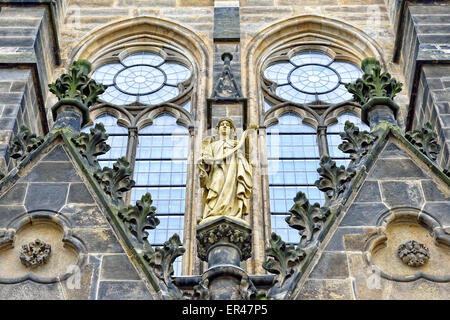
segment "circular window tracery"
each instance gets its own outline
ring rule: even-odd
[[[169,62],[159,55],[149,52],[140,52],[129,55],[118,62],[105,64],[96,69],[91,77],[107,87],[106,91],[98,97],[103,101],[118,105],[125,105],[137,102],[153,105],[161,103],[172,99],[178,96],[180,92],[178,85],[191,77],[191,72],[187,67],[179,63]]]
[[[270,65],[264,72],[265,77],[269,80],[278,84],[275,93],[281,98],[294,102],[303,104],[318,101],[329,103],[337,103],[352,99],[352,96],[345,87],[346,83],[352,82],[359,78],[362,74],[361,70],[355,65],[348,62],[336,61],[328,55],[321,52],[311,51],[303,51],[290,58],[289,62],[280,62]]]

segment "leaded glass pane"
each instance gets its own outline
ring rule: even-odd
[[[177,86],[191,77],[191,72],[187,67],[179,63],[171,62],[165,62],[164,58],[154,53],[146,52],[140,52],[128,56],[119,63],[110,63],[101,66],[94,71],[92,77],[97,81],[107,86],[106,91],[98,97],[103,101],[117,105],[126,105],[138,102],[145,104],[156,105],[170,100],[179,96],[180,92]]]
[[[317,202],[324,203],[324,195],[313,185],[318,178],[317,168],[319,165],[319,158],[316,131],[311,127],[302,123],[302,119],[293,113],[288,113],[281,116],[278,124],[272,126],[267,129],[268,166],[270,197],[270,205],[272,216],[272,231],[280,235],[286,241],[292,243],[300,240],[298,232],[290,228],[284,220],[293,204],[293,199],[298,191],[304,191],[311,203]]]
[[[263,72],[267,79],[277,84],[275,92],[279,97],[292,102],[304,104],[311,103],[317,101],[334,104],[353,99],[352,96],[347,90],[344,85],[349,82],[353,82],[362,75],[361,70],[355,65],[351,63],[342,61],[333,61],[333,58],[322,52],[307,51],[298,53],[290,59],[291,63],[285,62],[279,62],[271,65]]]

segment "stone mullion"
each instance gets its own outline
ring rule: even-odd
[[[317,135],[319,151],[319,157],[325,156],[329,156],[329,150],[327,136],[327,126],[319,126],[317,130]]]
[[[138,128],[135,126],[132,126],[128,127],[128,141],[127,146],[126,157],[129,163],[132,170],[132,174],[131,178],[135,179],[134,178],[134,172],[136,157],[138,142]],[[126,199],[125,199],[128,204],[131,200],[131,191],[127,193]]]

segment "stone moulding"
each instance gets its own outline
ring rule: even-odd
[[[87,258],[87,250],[85,246],[80,240],[73,236],[70,221],[62,214],[54,211],[44,210],[34,210],[20,215],[12,220],[7,225],[7,229],[3,238],[0,237],[0,250],[6,250],[14,245],[15,237],[21,229],[29,225],[43,223],[50,223],[63,230],[63,235],[62,242],[64,243],[64,247],[69,246],[75,249],[78,254],[78,259],[76,266],[81,269],[82,266],[86,264]],[[37,276],[31,272],[23,276],[16,278],[0,278],[0,284],[11,284],[20,283],[29,280],[39,283],[45,284],[65,281],[71,277],[76,270],[72,268],[72,271],[50,278]]]
[[[382,277],[389,280],[400,282],[406,282],[415,281],[422,278],[434,282],[450,282],[450,275],[440,276],[432,275],[425,273],[421,270],[417,271],[413,274],[405,276],[401,275],[393,275],[383,271],[372,261],[372,254],[378,247],[383,246],[388,239],[386,233],[386,229],[389,224],[398,221],[410,221],[411,223],[415,223],[423,227],[430,232],[433,236],[435,243],[446,246],[446,247],[450,248],[450,235],[445,232],[445,230],[439,222],[428,213],[422,210],[415,208],[394,208],[383,213],[378,220],[377,225],[377,231],[368,241],[364,250],[363,256],[367,265],[373,267],[380,275]]]

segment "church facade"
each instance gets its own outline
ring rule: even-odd
[[[174,299],[199,300],[308,299],[354,300],[377,299],[450,299],[450,1],[392,0],[312,0],[296,1],[274,0],[106,0],[6,1],[0,7],[0,299]]]

